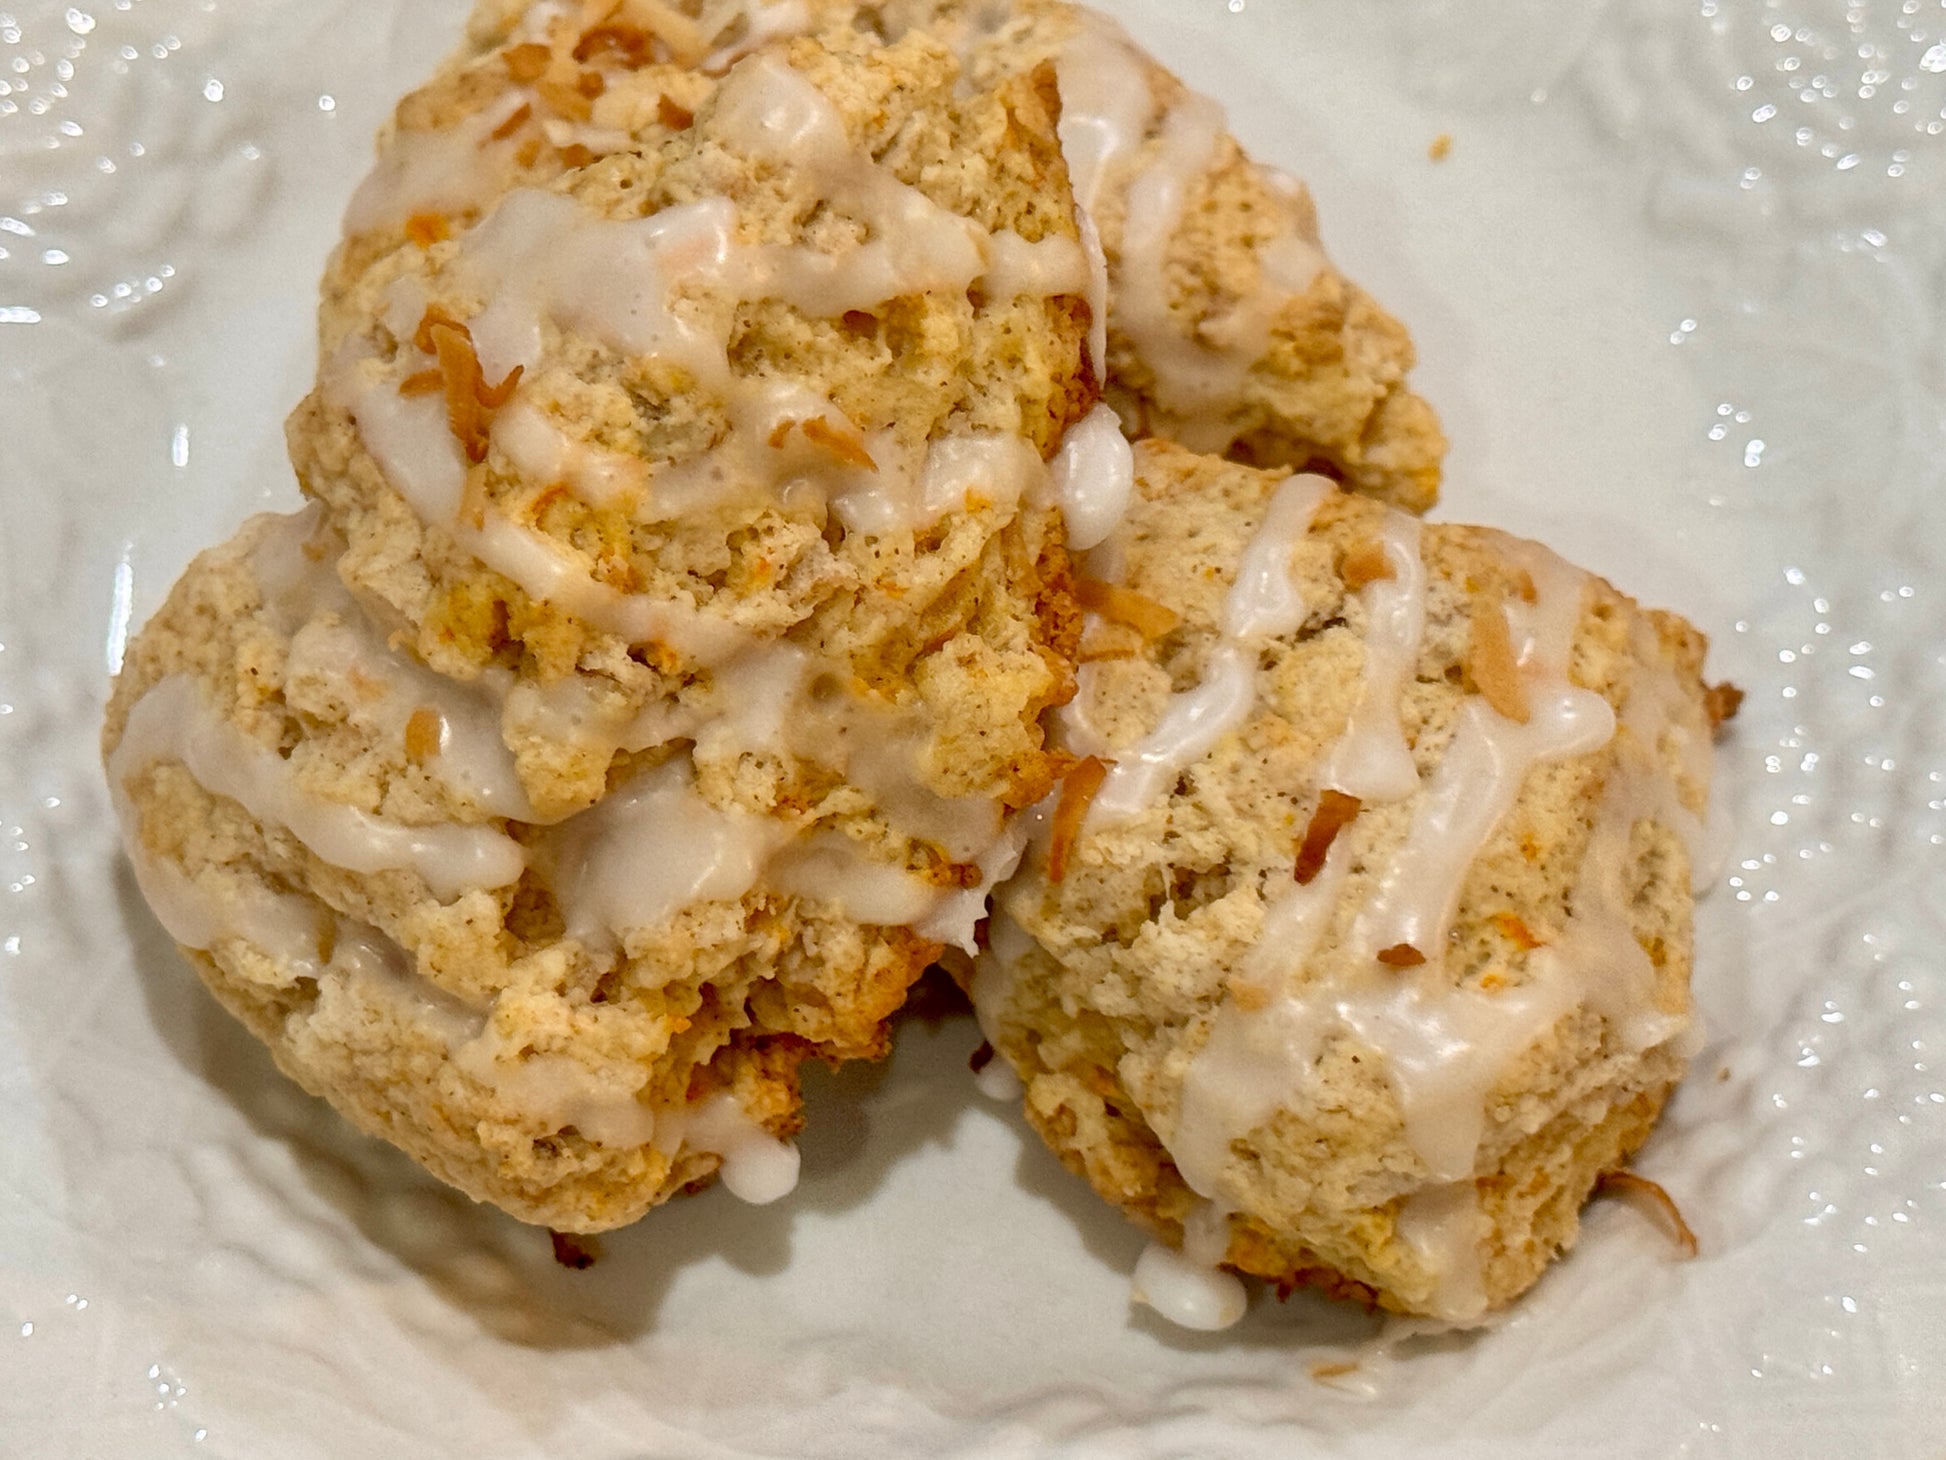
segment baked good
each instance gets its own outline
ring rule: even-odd
[[[1027,1116],[1065,1161],[1174,1250],[1145,1258],[1149,1292],[1188,1290],[1206,1321],[1240,1312],[1241,1292],[1194,1281],[1220,1264],[1289,1286],[1311,1283],[1403,1312],[1466,1320],[1510,1300],[1574,1239],[1582,1200],[1643,1141],[1684,1066],[1690,1029],[1691,880],[1711,758],[1700,635],[1674,616],[1647,611],[1541,548],[1490,530],[1428,524],[1310,477],[1252,470],[1157,443],[1140,444],[1136,500],[1121,528],[1088,559],[1081,692],[1060,715],[1069,751],[1083,757],[1018,876],[998,890],[990,944],[971,986],[983,1028],[1025,1083]]]
[[[687,117],[668,115],[607,76],[627,71],[572,7],[546,6],[460,73],[506,91],[540,117],[551,72],[526,82],[528,47],[571,67],[586,53],[597,110],[559,175],[455,214],[447,238],[358,234],[327,277],[320,385],[291,418],[289,442],[301,483],[346,538],[345,579],[409,630],[417,657],[458,681],[510,674],[503,728],[538,816],[548,821],[593,803],[616,760],[735,713],[739,683],[788,679],[792,653],[901,720],[911,775],[928,794],[1030,805],[1050,783],[1036,718],[1068,691],[1059,589],[1066,563],[1043,461],[1097,395],[1085,357],[1087,269],[1055,134],[1051,71],[962,95],[954,56],[920,34],[888,47],[843,26],[767,45],[729,69]],[[631,95],[638,106],[609,115],[599,105]]]
[[[782,701],[738,730],[627,757],[603,799],[576,817],[540,826],[503,736],[495,683],[467,685],[432,672],[404,647],[411,635],[354,598],[339,573],[344,546],[318,508],[260,519],[196,562],[131,648],[108,710],[103,749],[130,856],[146,898],[214,994],[270,1048],[285,1071],[361,1127],[400,1146],[444,1180],[525,1220],[579,1233],[617,1226],[720,1170],[733,1190],[757,1200],[781,1195],[794,1180],[800,1062],[882,1055],[886,1021],[946,937],[966,938],[982,897],[939,844],[987,833],[969,810],[909,797],[896,808],[926,833],[902,832],[872,793],[817,760],[848,728],[822,700],[799,712],[833,739],[809,745],[815,725],[786,726]]]
[[[1106,254],[1106,394],[1133,437],[1155,436],[1255,464],[1322,470],[1357,490],[1418,513],[1436,500],[1445,445],[1434,411],[1406,382],[1415,354],[1406,329],[1336,267],[1321,249],[1315,206],[1302,181],[1250,159],[1226,130],[1222,105],[1187,88],[1104,14],[1062,0],[881,0],[856,6],[862,21],[893,38],[915,29],[939,35],[964,53],[972,75],[989,84],[1052,61],[1061,87],[1061,137],[1078,199]]]

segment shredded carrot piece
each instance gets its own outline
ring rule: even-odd
[[[516,364],[498,385],[488,386],[482,377],[477,386],[477,393],[480,404],[488,410],[497,410],[511,398],[524,372],[524,366]]]
[[[835,429],[825,417],[815,417],[799,423],[799,428],[808,441],[823,448],[847,464],[867,470],[876,470],[876,463],[855,431]]]
[[[630,69],[639,68],[649,57],[651,37],[637,27],[612,23],[594,27],[583,34],[572,51],[576,62],[585,63],[598,53],[607,52],[620,58],[623,65]]]
[[[1526,724],[1532,716],[1525,685],[1520,675],[1505,612],[1504,597],[1498,590],[1476,593],[1472,599],[1469,641],[1465,659],[1466,671],[1481,695],[1496,712],[1516,723]]]
[[[1109,764],[1090,755],[1077,763],[1064,778],[1053,818],[1047,872],[1049,884],[1057,885],[1064,880],[1071,854],[1090,805],[1105,779]]]
[[[1426,961],[1425,955],[1410,943],[1401,943],[1376,953],[1377,961],[1390,967],[1403,968],[1423,965]]]
[[[537,159],[543,143],[541,137],[534,136],[524,139],[516,153],[516,162],[523,168],[531,168]]]
[[[1148,640],[1163,638],[1181,623],[1180,614],[1151,598],[1120,586],[1085,578],[1077,578],[1074,583],[1075,597],[1082,607],[1112,621],[1133,628]]]
[[[599,71],[586,70],[579,73],[576,79],[575,87],[578,93],[590,101],[603,95],[606,89],[606,80]]]
[[[1673,1198],[1660,1184],[1628,1170],[1614,1170],[1603,1174],[1596,1185],[1599,1194],[1616,1193],[1648,1199],[1665,1218],[1672,1236],[1686,1257],[1695,1258],[1699,1249],[1698,1238],[1686,1221]]]
[[[1231,1000],[1241,1012],[1249,1013],[1259,1012],[1270,1004],[1270,990],[1260,983],[1233,974],[1225,983]]]
[[[429,706],[421,706],[413,711],[406,723],[404,731],[404,747],[407,760],[415,765],[424,763],[440,751],[443,738],[444,722],[438,711]]]
[[[398,388],[400,394],[408,398],[438,393],[443,389],[443,377],[438,369],[429,369],[409,375],[401,381]]]
[[[1743,690],[1728,682],[1705,687],[1704,705],[1712,730],[1718,729],[1737,715],[1745,696]]]
[[[1368,538],[1353,545],[1345,553],[1340,572],[1347,591],[1356,592],[1373,582],[1393,578],[1394,571],[1382,541]]]
[[[492,140],[504,140],[514,134],[532,118],[532,105],[524,102],[489,134]]]
[[[1359,814],[1362,804],[1360,799],[1332,789],[1325,789],[1298,850],[1294,871],[1295,882],[1305,886],[1314,880],[1325,864],[1332,845],[1339,832]]]
[[[590,148],[578,142],[574,142],[558,149],[558,154],[565,166],[572,169],[584,168],[595,160],[595,154]]]
[[[593,113],[590,99],[574,86],[547,76],[532,82],[536,94],[558,115],[567,120],[578,122],[587,122]]]
[[[658,96],[658,117],[662,124],[673,131],[686,131],[693,125],[694,115],[692,111],[678,104],[665,94]]]
[[[435,213],[419,213],[411,216],[407,221],[405,231],[409,240],[420,248],[425,249],[450,237],[450,226],[445,216]]]
[[[547,46],[531,42],[512,47],[504,53],[503,60],[510,77],[517,83],[526,84],[539,79],[550,67],[552,56]]]
[[[1492,915],[1490,921],[1500,932],[1523,951],[1530,951],[1544,946],[1544,942],[1534,934],[1521,917],[1511,912],[1503,912]]]

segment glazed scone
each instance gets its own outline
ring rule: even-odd
[[[360,595],[401,619],[421,660],[458,681],[510,674],[503,728],[538,816],[547,821],[593,803],[615,760],[731,716],[759,679],[792,696],[824,676],[902,727],[899,753],[930,793],[1028,805],[1050,784],[1037,716],[1068,693],[1060,522],[1046,489],[1044,459],[1097,396],[1086,358],[1088,264],[1056,138],[1051,69],[964,95],[953,55],[920,35],[887,48],[842,26],[814,38],[774,40],[736,62],[688,117],[601,113],[603,147],[542,186],[516,186],[443,241],[349,246],[329,280],[321,383],[292,418],[289,440],[301,483],[350,542],[343,570]],[[561,20],[573,7],[537,7],[553,56],[610,52]],[[478,63],[507,86],[521,40]]]
[[[1401,1312],[1467,1320],[1514,1298],[1575,1238],[1582,1201],[1642,1143],[1684,1067],[1690,1032],[1691,881],[1712,753],[1699,634],[1675,617],[1646,610],[1540,547],[1485,529],[1426,524],[1308,477],[1255,471],[1159,444],[1139,444],[1136,505],[1087,565],[1082,597],[1092,604],[1079,695],[1059,716],[1080,764],[1022,872],[1003,888],[972,992],[987,1037],[1025,1081],[1027,1116],[1062,1158],[1177,1253],[1152,1248],[1138,1281],[1152,1298],[1201,1292],[1207,1320],[1241,1311],[1241,1292],[1195,1286],[1194,1264],[1346,1292]]]
[[[1301,181],[1250,159],[1226,131],[1221,104],[1188,89],[1105,15],[1061,0],[870,0],[855,9],[883,35],[931,32],[964,52],[973,75],[989,84],[1053,61],[1061,81],[1061,136],[1079,204],[1091,217],[1107,259],[1105,391],[1133,437],[1157,436],[1257,465],[1324,470],[1359,491],[1419,513],[1436,500],[1445,445],[1434,411],[1406,382],[1415,354],[1406,329],[1333,265],[1321,248],[1315,206]]]
[[[254,519],[235,540],[200,557],[129,652],[109,708],[103,749],[131,860],[148,901],[217,997],[270,1047],[282,1069],[367,1131],[397,1144],[444,1180],[527,1221],[578,1233],[617,1226],[719,1169],[738,1194],[767,1200],[793,1181],[799,1063],[882,1055],[886,1021],[946,937],[967,940],[983,899],[953,863],[955,840],[989,835],[986,819],[905,788],[898,812],[925,825],[927,840],[898,831],[874,793],[794,749],[817,738],[778,701],[763,724],[626,759],[603,801],[559,825],[539,826],[502,736],[494,685],[463,685],[427,669],[350,594],[335,569],[342,547],[315,507],[290,517]],[[800,707],[837,744],[845,728],[831,701]]]

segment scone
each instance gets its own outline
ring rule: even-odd
[[[1691,881],[1710,770],[1713,703],[1698,679],[1705,641],[1680,619],[1646,610],[1542,548],[1490,530],[1429,524],[1335,489],[1321,478],[1260,472],[1155,443],[1138,446],[1138,497],[1122,527],[1088,559],[1081,595],[1091,606],[1079,695],[1059,714],[1078,764],[1020,874],[1003,888],[971,992],[988,1038],[1025,1081],[1027,1116],[1064,1161],[1161,1239],[1138,1277],[1151,1297],[1198,1298],[1210,1323],[1241,1310],[1241,1294],[1194,1281],[1220,1264],[1288,1287],[1312,1283],[1398,1311],[1464,1320],[1511,1300],[1575,1239],[1580,1204],[1644,1140],[1684,1067],[1690,1032]]]
[[[996,817],[832,767],[849,732],[843,693],[755,704],[735,735],[709,734],[622,759],[602,800],[572,819],[541,826],[504,740],[494,679],[468,686],[414,660],[407,631],[371,615],[338,576],[343,546],[315,506],[290,517],[254,519],[235,540],[200,557],[131,649],[109,708],[103,748],[131,859],[148,901],[217,997],[268,1045],[285,1071],[365,1130],[399,1145],[442,1179],[527,1221],[580,1233],[616,1226],[719,1170],[734,1191],[756,1200],[781,1195],[795,1177],[799,1063],[882,1055],[886,1021],[945,938],[967,939],[983,899],[954,857]]]
[[[1105,391],[1133,437],[1157,436],[1258,465],[1324,470],[1356,490],[1419,513],[1436,498],[1445,444],[1434,411],[1406,383],[1415,356],[1407,330],[1334,266],[1322,251],[1313,201],[1301,181],[1250,159],[1226,131],[1221,104],[1186,87],[1104,15],[1061,0],[869,0],[855,9],[882,34],[935,33],[965,53],[971,74],[988,85],[1053,61],[1060,80],[1061,138],[1078,200],[1107,255]]]
[[[586,29],[576,6],[541,6],[461,72],[539,119],[564,98],[526,74],[546,54],[597,107],[549,183],[522,185],[452,216],[448,237],[356,234],[327,277],[321,383],[291,419],[290,445],[301,483],[347,539],[346,581],[403,625],[420,660],[460,682],[507,675],[503,729],[538,817],[549,821],[594,803],[617,759],[736,719],[749,704],[837,687],[891,732],[874,756],[919,797],[1030,805],[1050,784],[1037,719],[1072,683],[1062,648],[1065,558],[1044,460],[1098,394],[1086,353],[1088,266],[1057,141],[1051,69],[970,93],[950,52],[918,34],[888,49],[846,27],[763,45],[709,83],[693,114],[661,108],[610,76],[632,55],[606,19]]]

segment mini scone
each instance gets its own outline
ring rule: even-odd
[[[108,711],[103,751],[128,850],[146,899],[217,998],[269,1046],[283,1070],[365,1130],[397,1144],[442,1179],[527,1221],[580,1233],[614,1227],[719,1170],[734,1192],[759,1201],[783,1194],[795,1179],[799,1063],[882,1055],[886,1021],[945,937],[966,938],[983,902],[937,845],[985,831],[905,787],[898,811],[922,822],[928,840],[897,830],[878,795],[819,762],[847,733],[841,698],[767,702],[734,727],[623,759],[605,796],[577,817],[541,826],[501,735],[496,685],[451,681],[412,658],[404,630],[354,599],[337,572],[343,546],[315,506],[289,517],[262,517],[198,560],[130,649]]]
[[[1024,1080],[1027,1116],[1061,1158],[1157,1237],[1137,1277],[1149,1299],[1212,1326],[1242,1311],[1241,1289],[1213,1278],[1219,1264],[1288,1287],[1311,1283],[1401,1312],[1467,1320],[1513,1299],[1575,1238],[1581,1203],[1645,1139],[1684,1067],[1690,1036],[1691,909],[1716,703],[1699,680],[1705,641],[1679,618],[1647,610],[1541,547],[1486,529],[1427,524],[1311,477],[1270,474],[1146,442],[1138,447],[1138,497],[1120,529],[1088,560],[1082,598],[1092,605],[1078,696],[1059,716],[1079,764],[1020,874],[1003,888],[971,990],[986,1035]]]
[[[1061,136],[1077,199],[1107,255],[1105,392],[1133,436],[1154,436],[1259,465],[1325,470],[1351,487],[1417,513],[1437,497],[1445,443],[1434,410],[1407,384],[1415,353],[1407,330],[1325,257],[1312,198],[1300,180],[1250,159],[1226,130],[1221,104],[1188,88],[1101,13],[1060,0],[884,0],[855,7],[885,35],[934,32],[965,52],[972,75],[988,83],[1053,61],[1060,80]]]
[[[1086,357],[1088,265],[1056,137],[1051,69],[970,94],[949,51],[920,35],[888,48],[841,25],[816,37],[774,40],[737,59],[689,113],[597,113],[604,130],[545,186],[522,184],[455,218],[448,239],[352,240],[328,279],[320,385],[291,418],[290,445],[301,483],[349,541],[342,571],[361,596],[399,619],[421,660],[458,681],[508,674],[503,724],[524,788],[543,820],[592,804],[618,758],[697,733],[765,682],[792,696],[822,674],[897,728],[897,757],[937,796],[1024,805],[1043,795],[1051,775],[1037,717],[1068,693],[1066,561],[1044,461],[1098,394]],[[479,64],[506,86],[520,47],[610,55],[605,20],[581,33],[575,7],[542,6],[528,18],[548,39],[501,46]]]

